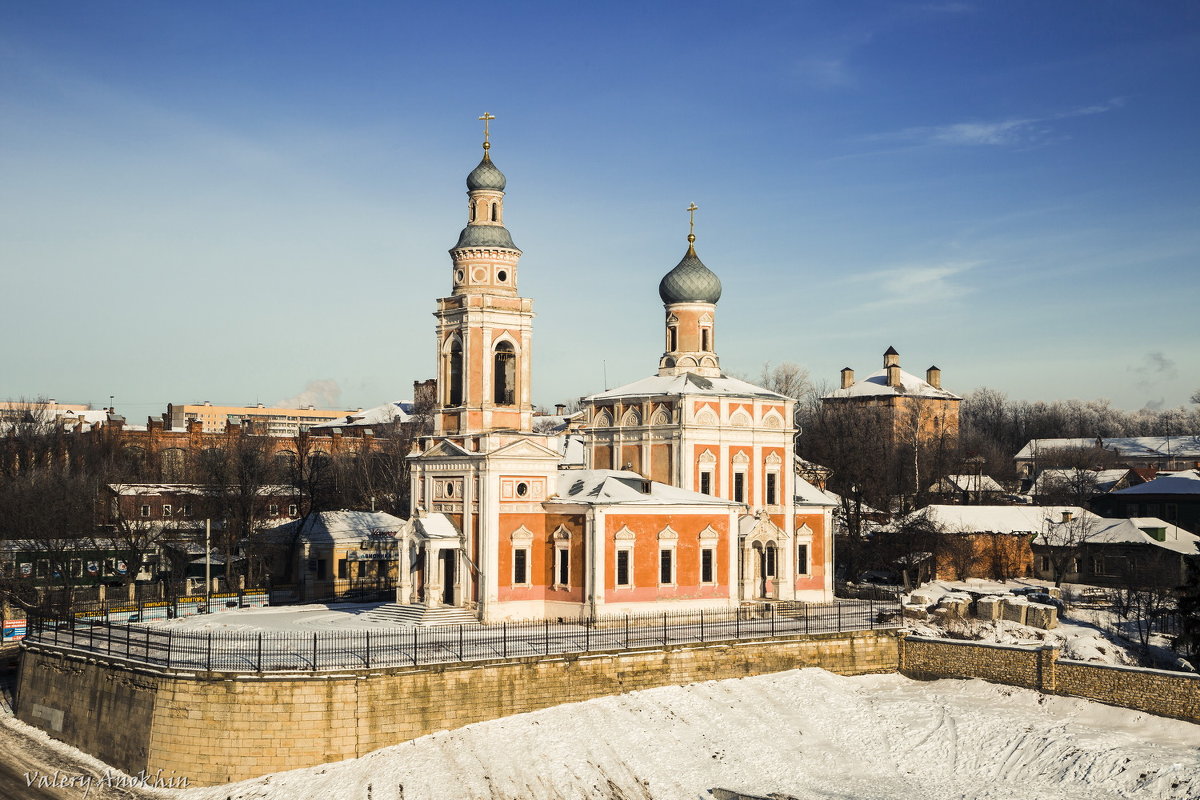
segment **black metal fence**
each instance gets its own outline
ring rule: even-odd
[[[869,601],[841,601],[832,604],[780,603],[710,611],[670,611],[656,614],[609,616],[571,621],[523,621],[490,625],[404,626],[307,632],[287,631],[236,632],[183,630],[150,623],[114,623],[79,617],[70,620],[41,615],[30,617],[28,643],[166,669],[211,672],[286,672],[381,668],[600,651],[615,651],[688,643],[701,643],[895,628],[899,626],[899,605]]]

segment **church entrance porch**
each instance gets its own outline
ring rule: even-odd
[[[783,556],[786,551],[787,534],[764,515],[746,515],[739,522],[739,600],[747,601],[790,599],[785,595],[784,580],[786,573]]]
[[[462,550],[462,538],[449,519],[442,514],[432,514],[414,519],[412,529],[402,537],[400,552],[399,578],[396,589],[396,603],[403,606],[418,604],[427,610],[443,607],[462,608],[466,606],[466,588],[463,584],[463,576],[468,572],[462,567],[465,556]]]

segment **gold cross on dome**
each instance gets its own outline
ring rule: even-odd
[[[689,212],[689,235],[694,235],[694,212],[699,208],[693,201],[686,210]]]
[[[478,117],[479,120],[485,122],[485,146],[489,143],[489,122],[497,118],[486,111],[483,116]]]

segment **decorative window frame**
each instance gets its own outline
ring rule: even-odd
[[[631,589],[635,587],[635,572],[634,567],[635,561],[634,554],[637,535],[626,526],[622,526],[620,530],[616,531],[613,536],[614,542],[613,583],[614,589]],[[617,561],[621,552],[627,553],[628,579],[627,583],[620,583],[618,578]]]
[[[512,586],[521,586],[526,587],[532,585],[532,543],[535,535],[526,526],[522,525],[510,534],[512,545],[512,557],[510,565],[510,581]],[[525,581],[517,582],[515,573],[516,561],[516,554],[517,550],[523,550],[525,554]]]
[[[730,498],[735,502],[749,504],[750,500],[749,471],[750,457],[743,451],[739,451],[731,459],[732,464],[730,478]],[[739,474],[742,480],[742,492],[740,497],[737,496],[736,487]]]
[[[679,569],[678,558],[678,533],[668,525],[657,536],[657,559],[656,563],[657,583],[658,587],[676,587],[678,583],[678,573]],[[671,573],[669,582],[662,581],[662,553],[669,550],[671,563]]]
[[[753,419],[751,415],[743,409],[739,409],[730,414],[730,425],[733,427],[751,427],[753,424]]]
[[[698,457],[697,461],[698,471],[697,486],[696,490],[703,493],[701,488],[704,481],[703,475],[708,474],[709,494],[714,497],[716,492],[715,478],[717,458],[709,449],[705,449]]]
[[[639,427],[642,423],[641,415],[638,409],[634,407],[629,407],[622,416],[620,425],[623,427]]]
[[[697,580],[699,585],[711,586],[719,584],[718,553],[718,548],[720,537],[720,533],[710,525],[699,533],[699,559],[697,565]],[[712,573],[711,580],[704,580],[703,571],[703,559],[706,551],[711,553]]]
[[[595,414],[592,421],[592,427],[612,427],[613,423],[613,418],[611,412],[605,407],[601,407]]]
[[[782,478],[781,464],[782,460],[776,453],[770,453],[764,460],[764,467],[762,492],[763,504],[767,506],[777,506],[784,504],[780,501],[785,495]],[[772,475],[774,478],[775,496],[773,500],[768,497],[768,486]]]
[[[567,590],[571,588],[570,580],[571,574],[571,560],[570,545],[572,537],[571,531],[564,525],[560,525],[551,536],[554,556],[553,567],[554,571],[552,585],[554,589]],[[565,560],[566,566],[567,582],[561,582],[562,564]]]
[[[794,537],[794,544],[797,548],[796,553],[796,574],[799,576],[812,576],[812,555],[813,529],[805,522],[800,528],[796,530]],[[802,561],[799,557],[798,546],[804,546],[806,549],[806,556]]]

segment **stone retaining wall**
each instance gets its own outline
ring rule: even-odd
[[[900,673],[918,679],[975,678],[1042,691],[1046,693],[1073,696],[1169,717],[1200,723],[1200,677],[1195,674],[1087,663],[1059,659],[1059,649],[1047,646],[1014,646],[941,639],[932,639],[902,635],[899,639]]]
[[[654,687],[747,676],[814,666],[847,675],[895,671],[898,667],[895,631],[876,631],[556,656],[330,674],[175,674],[146,670],[32,645],[23,652],[17,717],[127,772],[162,770],[165,776],[187,776],[191,785],[211,785],[353,757],[440,730],[561,704]]]

